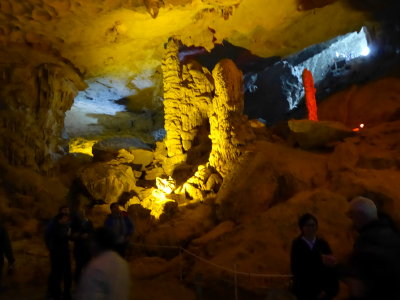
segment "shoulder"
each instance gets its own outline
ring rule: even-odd
[[[300,237],[295,238],[292,242],[292,249],[295,249],[300,247],[304,247],[306,244],[304,240]]]

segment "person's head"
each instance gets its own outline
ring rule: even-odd
[[[299,218],[298,223],[299,229],[300,229],[303,236],[312,238],[316,236],[317,231],[318,227],[318,223],[317,218],[313,215],[309,213],[305,213]]]
[[[354,226],[358,229],[363,227],[372,221],[378,219],[377,208],[375,204],[372,200],[361,196],[359,196],[354,198],[350,201],[349,206],[348,216],[352,221]]]
[[[60,207],[58,212],[60,213],[58,214],[65,214],[69,215],[70,214],[70,210],[69,206],[65,205],[64,205]]]
[[[120,214],[120,210],[118,202],[115,202],[110,205],[111,214],[115,216],[119,216]]]
[[[100,227],[94,230],[91,240],[91,249],[94,255],[109,250],[114,250],[115,248],[116,242],[116,238],[114,233],[109,229],[105,227]]]
[[[67,224],[70,220],[70,215],[65,213],[60,213],[57,217],[57,222],[60,224]]]

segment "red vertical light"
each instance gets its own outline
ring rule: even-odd
[[[303,83],[305,91],[306,105],[308,112],[308,118],[309,120],[318,121],[317,110],[316,98],[315,97],[316,90],[314,87],[314,82],[312,74],[308,69],[304,69],[302,76],[303,79]]]

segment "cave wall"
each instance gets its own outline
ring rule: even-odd
[[[4,48],[0,53],[0,70],[1,74],[0,89],[0,131],[2,138],[0,142],[0,152],[11,165],[25,166],[38,171],[45,171],[51,168],[53,159],[59,154],[64,154],[63,143],[61,135],[64,124],[64,114],[71,106],[75,96],[80,89],[84,89],[85,85],[75,69],[60,57],[55,57],[49,54],[37,52],[32,49],[28,49],[19,46]],[[27,52],[32,54],[26,57]]]

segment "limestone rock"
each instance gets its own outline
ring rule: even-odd
[[[149,279],[153,277],[158,276],[168,271],[172,267],[176,267],[168,261],[159,257],[146,257],[140,259],[134,260],[132,268],[133,274],[132,274],[135,279]]]
[[[326,183],[327,174],[326,161],[324,157],[298,149],[294,149],[284,145],[275,144],[267,142],[258,142],[255,147],[256,151],[247,153],[234,169],[231,170],[230,174],[224,177],[224,181],[217,195],[216,202],[219,206],[217,212],[220,217],[224,219],[239,220],[245,215],[249,216],[251,211],[265,211],[277,203],[284,202],[301,191],[312,189],[316,186],[320,186]]]
[[[384,78],[370,83],[366,85],[358,85],[342,91],[333,95],[319,104],[319,115],[321,120],[328,120],[341,122],[350,128],[358,128],[360,124],[364,124],[366,128],[373,127],[382,123],[397,120],[400,112],[400,78]]]
[[[199,132],[199,128],[206,126],[207,120],[207,113],[210,108],[212,95],[214,90],[211,74],[208,70],[195,61],[191,61],[183,64],[180,63],[179,54],[180,41],[171,38],[167,45],[166,54],[163,60],[162,68],[164,79],[164,98],[165,128],[167,133],[165,143],[168,150],[168,156],[171,157],[184,154],[192,148],[194,141]]]
[[[183,185],[179,193],[184,195],[191,199],[198,201],[203,201],[207,193],[213,192],[217,192],[222,182],[221,176],[217,173],[215,173],[215,170],[206,165],[200,165],[194,175],[187,180]]]
[[[179,213],[169,222],[160,224],[159,226],[148,233],[145,238],[145,243],[151,245],[181,245],[187,241],[204,234],[210,230],[213,226],[212,211],[211,207],[207,205],[197,204],[193,206],[185,208],[180,208]]]
[[[341,140],[346,137],[354,135],[354,132],[342,124],[343,123],[328,121],[324,121],[296,120],[289,120],[288,123],[290,130],[291,130],[296,141],[302,148],[307,149],[313,148],[324,147],[328,146],[333,143]]]
[[[102,200],[108,203],[118,201],[119,196],[124,192],[129,192],[134,190],[136,181],[132,169],[128,166],[122,164],[114,165],[107,163],[98,162],[84,168],[78,175],[83,185],[95,200]]]
[[[196,246],[200,245],[204,245],[208,243],[213,240],[215,240],[220,237],[227,233],[231,232],[235,226],[235,224],[231,221],[226,221],[219,224],[209,232],[202,236],[192,241],[192,244]]]
[[[242,74],[231,60],[225,59],[218,63],[212,72],[215,84],[215,96],[213,99],[212,109],[209,113],[210,129],[210,138],[212,142],[212,148],[209,159],[210,165],[213,167],[223,176],[227,174],[241,154],[244,147],[247,144],[255,137],[250,125],[243,113],[244,102],[243,97],[243,87]]]
[[[156,180],[157,177],[161,177],[164,173],[164,170],[162,168],[158,167],[159,168],[153,168],[145,171],[145,179],[148,180]]]
[[[93,149],[92,150],[95,160],[100,161],[107,161],[115,158],[119,156],[127,158],[134,164],[147,165],[153,160],[153,155],[150,147],[139,139],[135,138],[128,138],[117,137],[105,139],[93,145]],[[123,149],[126,151],[119,152]]]
[[[26,57],[26,49],[22,47],[11,46],[0,50],[0,73],[2,77],[0,84],[1,109],[0,114],[0,133],[2,137],[0,144],[0,152],[6,157],[10,164],[26,166],[38,171],[48,171],[54,164],[54,160],[64,152],[61,134],[63,127],[64,114],[71,106],[78,91],[86,86],[75,69],[68,64],[62,61],[62,58],[44,53],[32,51],[28,61]],[[10,56],[7,51],[11,51],[14,55]]]
[[[148,150],[144,149],[130,149],[129,151],[134,157],[133,163],[142,166],[142,170],[144,170],[144,168],[152,163],[154,156],[154,155],[153,151]]]

